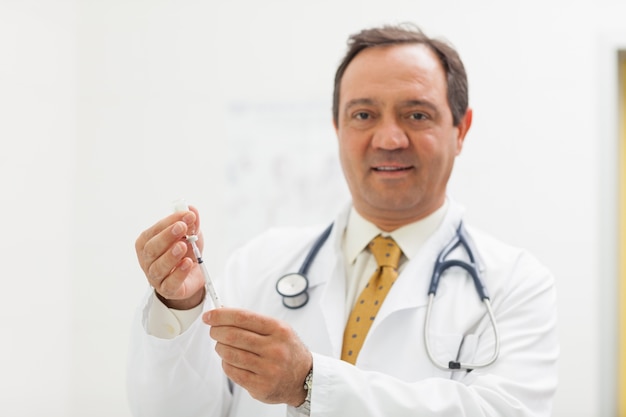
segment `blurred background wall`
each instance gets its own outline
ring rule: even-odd
[[[0,291],[0,416],[128,416],[125,393],[125,365],[130,322],[147,285],[134,256],[134,241],[141,231],[171,211],[171,201],[182,196],[199,208],[205,235],[228,234],[226,249],[207,243],[208,266],[218,275],[229,250],[269,226],[326,223],[348,197],[337,160],[330,110],[333,77],[348,35],[370,25],[413,21],[429,34],[444,37],[458,48],[468,70],[474,122],[454,172],[449,194],[466,206],[469,221],[506,241],[529,249],[555,273],[558,287],[561,348],[560,381],[554,416],[615,416],[617,337],[617,195],[618,105],[617,50],[626,49],[626,2],[621,0],[475,1],[369,0],[320,1],[101,0],[0,0],[0,211],[2,222]]]

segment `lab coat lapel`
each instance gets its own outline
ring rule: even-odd
[[[345,264],[341,248],[341,244],[349,212],[351,206],[349,204],[338,216],[335,220],[332,232],[319,254],[319,260],[311,274],[315,280],[315,285],[324,284],[320,301],[321,314],[331,347],[332,357],[340,357],[343,340],[346,313],[345,296],[346,292],[345,285]]]

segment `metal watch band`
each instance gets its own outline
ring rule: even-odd
[[[309,416],[310,414],[311,401],[312,391],[312,383],[313,369],[311,369],[307,375],[304,382],[304,388],[307,392],[307,394],[304,402],[295,409],[300,413]]]

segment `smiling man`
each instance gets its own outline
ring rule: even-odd
[[[368,220],[385,230],[390,231],[425,217],[443,205],[446,194],[446,187],[456,155],[460,153],[465,136],[471,124],[471,109],[467,109],[455,122],[448,103],[446,74],[440,60],[430,47],[419,42],[364,49],[346,67],[340,86],[338,115],[335,121],[343,170],[351,192],[355,209]]]
[[[309,228],[268,231],[234,252],[218,285],[228,307],[216,308],[206,299],[202,273],[184,237],[199,230],[199,214],[195,208],[167,216],[143,232],[136,241],[137,258],[151,287],[135,321],[128,376],[130,405],[135,416],[270,417],[308,415],[317,417],[514,416],[549,416],[556,387],[558,350],[554,281],[552,275],[527,252],[507,245],[463,223],[463,207],[448,196],[446,188],[456,156],[460,153],[472,121],[465,70],[457,53],[448,43],[428,37],[412,25],[369,28],[350,37],[347,54],[336,72],[332,119],[337,133],[340,159],[352,199],[333,221],[330,229]],[[281,276],[300,269],[307,277],[291,274],[287,283]],[[287,294],[289,288],[304,288]]]

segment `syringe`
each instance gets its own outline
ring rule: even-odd
[[[212,300],[214,307],[218,308],[223,306],[217,293],[214,285],[209,274],[199,249],[196,243],[198,239],[197,235],[194,234],[186,236],[186,240],[190,243],[191,247],[203,274],[205,281],[205,288]],[[185,200],[180,199],[175,201],[174,202],[174,211],[189,211],[189,208]]]

